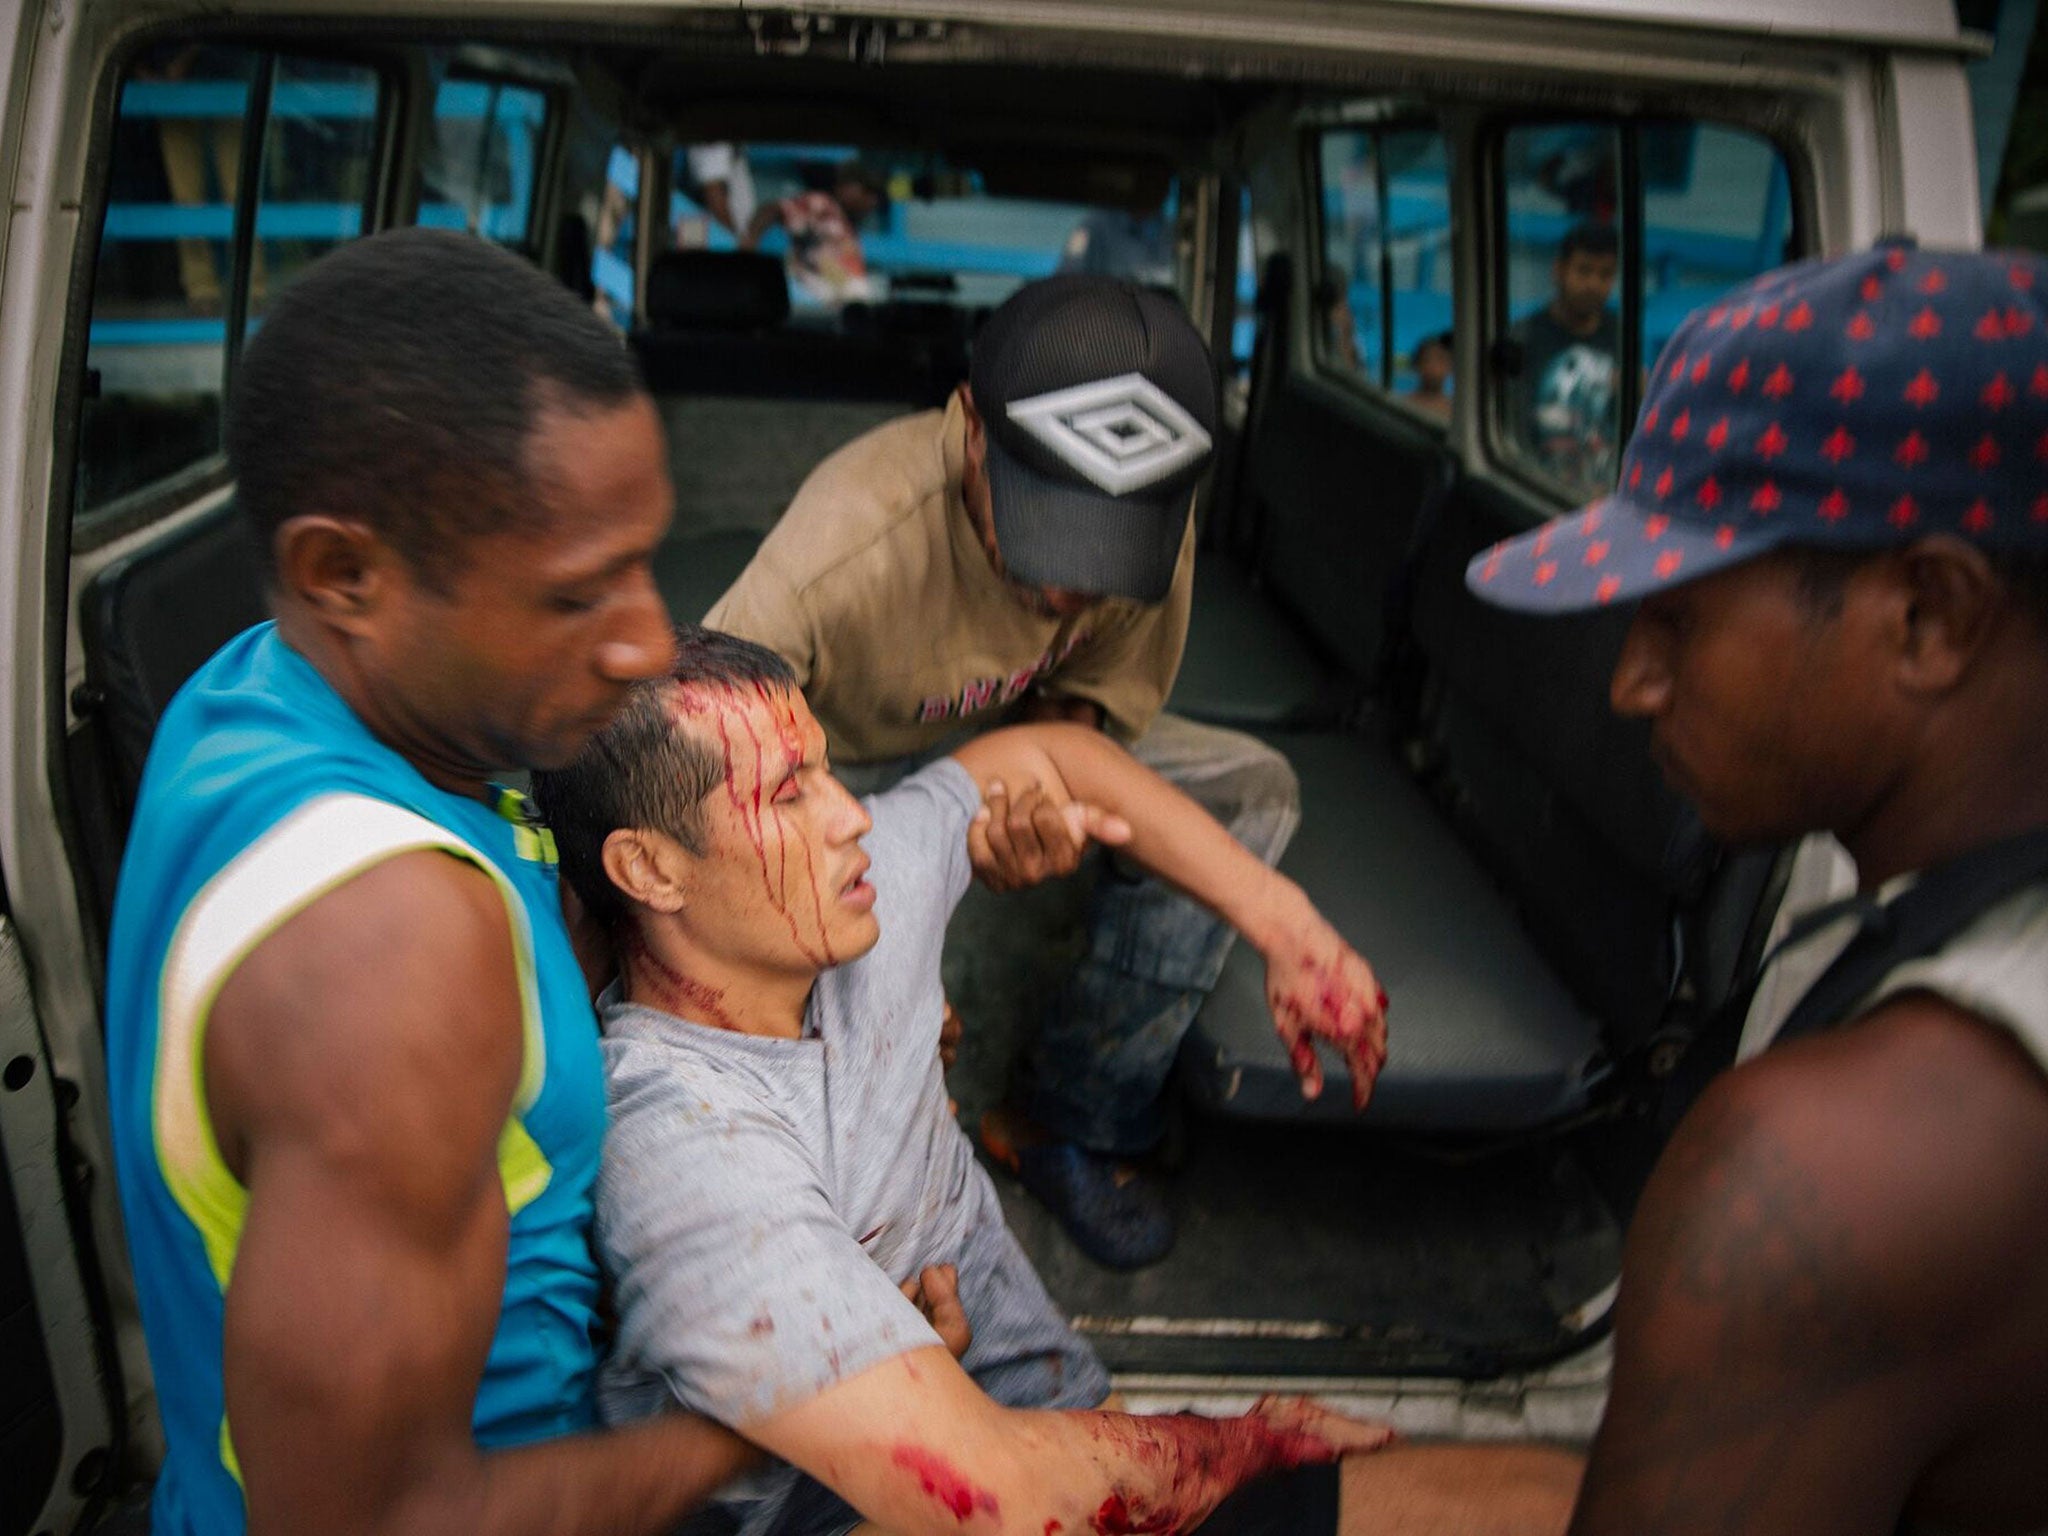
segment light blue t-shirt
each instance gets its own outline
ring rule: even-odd
[[[602,1008],[611,1117],[598,1189],[598,1248],[615,1282],[620,1331],[599,1388],[603,1413],[616,1422],[675,1403],[739,1427],[795,1406],[896,1355],[940,1341],[897,1285],[932,1264],[955,1263],[975,1340],[962,1364],[993,1397],[1011,1406],[1094,1407],[1108,1392],[1108,1378],[1093,1352],[1068,1328],[1004,1224],[996,1193],[949,1108],[937,1046],[945,1003],[939,965],[947,920],[970,880],[965,833],[981,801],[972,778],[946,758],[867,802],[875,825],[865,839],[882,937],[871,952],[818,977],[801,1039],[751,1037],[612,999]],[[797,1473],[785,1466],[728,1489],[725,1502],[747,1505],[743,1531],[843,1528],[795,1488]]]

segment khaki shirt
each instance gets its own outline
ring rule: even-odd
[[[886,423],[839,449],[816,467],[743,573],[704,618],[705,623],[767,645],[790,661],[836,760],[871,763],[921,753],[962,732],[999,722],[1007,707],[1033,688],[1098,704],[1112,733],[1128,743],[1144,732],[1170,692],[1182,656],[1191,602],[1194,532],[1191,519],[1168,596],[1155,607],[1108,599],[1069,619],[1044,618],[1023,607],[993,568],[973,529],[961,497],[966,418],[957,394],[947,407]]]

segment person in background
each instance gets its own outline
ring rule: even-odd
[[[1446,387],[1450,381],[1454,364],[1454,334],[1446,331],[1425,338],[1416,345],[1411,360],[1418,384],[1409,398],[1411,403],[1441,420],[1449,420],[1452,408],[1452,398]]]
[[[1521,360],[1510,391],[1512,428],[1538,463],[1578,494],[1592,494],[1612,484],[1619,433],[1617,364],[1620,350],[1618,321],[1609,304],[1618,275],[1618,240],[1612,225],[1588,222],[1575,226],[1562,240],[1552,268],[1553,294],[1544,306],[1511,326],[1508,337],[1520,346]]]
[[[878,290],[868,271],[859,233],[862,224],[882,206],[886,188],[878,173],[857,157],[850,157],[835,167],[831,191],[807,191],[761,205],[744,228],[743,248],[754,249],[769,229],[781,228],[787,237],[786,265],[792,281],[815,300],[832,306],[878,297]]]
[[[759,204],[744,146],[729,141],[688,146],[684,152],[691,182],[697,190],[699,202],[714,221],[739,241],[750,230]]]
[[[1360,378],[1366,377],[1365,363],[1358,342],[1356,315],[1350,303],[1348,284],[1340,274],[1332,274],[1321,281],[1315,289],[1316,315],[1321,328],[1325,360]]]

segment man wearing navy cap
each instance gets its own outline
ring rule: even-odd
[[[1737,1066],[1711,1083],[1664,1150],[1631,1228],[1616,1319],[1614,1383],[1573,1526],[1578,1533],[2031,1530],[2048,1526],[2048,1374],[2048,897],[2048,264],[2033,256],[1919,251],[1900,245],[1770,273],[1688,320],[1658,363],[1613,496],[1475,558],[1467,580],[1489,602],[1553,614],[1639,602],[1611,684],[1615,709],[1651,721],[1654,755],[1712,832],[1731,844],[1804,841],[1741,1031]]]
[[[705,624],[766,644],[787,659],[827,736],[833,764],[863,791],[878,790],[974,731],[1019,719],[1071,719],[1104,729],[1197,801],[1265,862],[1276,862],[1299,821],[1298,785],[1284,757],[1256,739],[1161,713],[1181,660],[1190,609],[1194,552],[1192,491],[1211,460],[1217,396],[1209,352],[1175,299],[1106,276],[1073,274],[1024,286],[991,316],[977,340],[971,375],[946,408],[882,425],[825,459]],[[1127,1163],[1163,1134],[1162,1092],[1180,1042],[1225,959],[1232,934],[1183,897],[1112,867],[1096,884],[1089,954],[1070,976],[1031,1052],[1020,1113],[991,1118],[985,1138],[1098,1262],[1132,1268],[1162,1257],[1174,1235],[1162,1189]],[[1075,852],[1055,828],[1046,840],[1024,839],[1071,866]],[[1305,1085],[1321,1085],[1313,1050],[1300,1053]],[[1030,823],[999,802],[994,826]]]

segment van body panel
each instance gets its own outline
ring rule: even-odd
[[[76,387],[87,315],[74,303],[94,251],[118,58],[139,38],[212,28],[258,36],[274,20],[308,42],[360,40],[369,24],[458,23],[480,35],[510,24],[545,46],[602,27],[619,46],[669,50],[698,68],[819,47],[845,58],[855,28],[884,64],[1121,68],[1198,81],[1273,83],[1275,93],[1213,140],[1164,126],[1152,143],[1182,155],[1208,221],[1221,188],[1249,187],[1257,250],[1313,251],[1319,238],[1314,197],[1304,177],[1303,97],[1426,90],[1451,102],[1441,119],[1452,150],[1452,288],[1460,317],[1493,313],[1492,194],[1484,157],[1499,114],[1693,112],[1764,132],[1786,152],[1809,245],[1833,253],[1902,229],[1942,245],[1980,238],[1964,58],[1975,46],[1940,0],[1386,0],[1113,0],[886,0],[779,7],[706,0],[629,4],[598,0],[361,0],[349,16],[329,0],[20,0],[0,42],[0,368],[0,603],[7,605],[0,688],[0,1061],[35,1054],[35,1092],[9,1096],[1,1137],[24,1215],[65,1447],[36,1529],[72,1530],[85,1507],[69,1481],[87,1450],[116,1442],[124,1410],[137,1461],[150,1462],[157,1429],[111,1173],[99,1015],[99,951],[63,825],[63,759],[71,689],[86,679],[76,602],[96,571],[217,507],[228,493],[215,476],[158,519],[73,558],[64,527]],[[1422,427],[1381,394],[1334,379],[1313,364],[1314,313],[1299,282],[1287,313],[1285,390],[1421,478],[1445,450],[1460,459],[1491,513],[1532,524],[1559,510],[1560,498],[1495,459],[1472,390],[1459,390],[1448,428]],[[77,1185],[112,1320],[100,1328],[128,1402],[108,1408],[80,1264],[71,1250],[57,1150],[63,1138],[90,1177]],[[1015,127],[1020,141],[1116,143],[1126,128],[1107,107],[1053,91]],[[1459,1434],[1472,1428],[1447,1405],[1484,1404],[1487,1384],[1448,1382],[1412,1391]],[[1460,320],[1456,376],[1477,381],[1487,364],[1482,328]],[[638,267],[643,280],[653,252],[657,178],[641,176]],[[1230,274],[1202,285],[1218,343],[1229,333]],[[420,140],[407,122],[384,175],[408,185]],[[1218,1406],[1232,1379],[1201,1384],[1150,1382],[1162,1407],[1185,1389]],[[1606,1361],[1600,1352],[1568,1385],[1595,1412]],[[861,72],[851,88],[886,100],[887,67]],[[1006,127],[994,103],[959,120],[985,133]],[[1223,263],[1232,249],[1201,226],[1196,243]]]
[[[64,1174],[61,1093],[42,1043],[28,974],[14,926],[0,916],[0,1086],[0,1209],[12,1218],[13,1230],[0,1229],[0,1341],[6,1348],[7,1368],[0,1390],[0,1461],[8,1468],[0,1490],[0,1529],[68,1530],[77,1522],[111,1466],[119,1429],[101,1368],[98,1328],[77,1254]]]
[[[62,1138],[71,1160],[67,1196],[81,1205],[72,1230],[88,1233],[109,1336],[101,1340],[109,1370],[101,1383],[98,1354],[70,1352],[71,1364],[92,1371],[95,1393],[122,1387],[129,1400],[111,1409],[142,1448],[157,1442],[153,1403],[113,1177],[99,1006],[100,954],[81,919],[80,894],[56,799],[64,720],[60,686],[65,618],[64,545],[50,506],[57,447],[65,439],[59,383],[69,327],[85,319],[67,315],[80,227],[79,185],[108,42],[92,18],[62,0],[26,0],[5,87],[7,202],[0,212],[0,395],[10,406],[0,413],[0,601],[8,636],[0,652],[0,878],[8,895],[10,961],[24,970],[48,1077],[79,1090],[62,1095]],[[112,1443],[86,1406],[67,1408],[66,1449],[85,1436]],[[69,1467],[50,1498],[73,1518],[45,1517],[44,1527],[69,1529],[83,1495],[69,1492]],[[40,1289],[76,1284],[76,1266],[37,1277]]]

